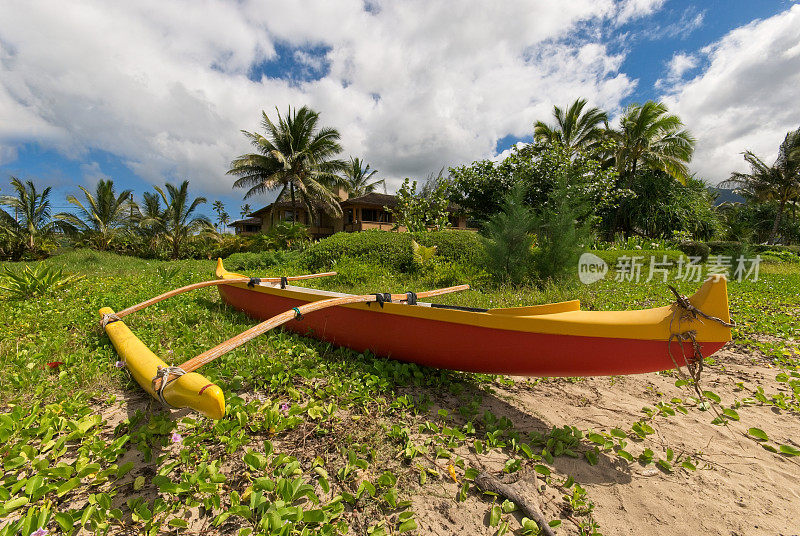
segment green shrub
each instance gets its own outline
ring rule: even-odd
[[[534,255],[534,264],[541,280],[559,280],[575,274],[578,259],[589,241],[589,229],[585,222],[580,221],[580,215],[586,212],[587,199],[569,190],[572,177],[563,172],[556,180],[548,202],[541,208],[536,221],[538,249]]]
[[[529,277],[533,262],[532,248],[534,241],[533,232],[537,225],[536,217],[531,209],[524,202],[525,190],[518,184],[504,197],[501,211],[492,216],[485,225],[481,239],[487,268],[498,281],[519,284]]]
[[[797,253],[786,249],[778,249],[774,248],[757,252],[766,260],[772,260],[782,262],[799,262],[800,258]]]
[[[235,253],[246,251],[249,245],[247,238],[239,235],[226,235],[219,238],[211,236],[198,235],[193,237],[186,243],[182,257],[197,259],[207,259],[212,260],[221,257],[225,258]]]
[[[227,270],[233,271],[252,272],[269,268],[273,266],[295,263],[300,257],[299,252],[288,250],[278,250],[280,251],[249,252],[235,253],[224,259],[224,264]]]
[[[315,271],[334,268],[339,260],[343,258],[359,259],[365,262],[382,265],[400,271],[407,271],[413,267],[411,240],[411,234],[372,230],[359,233],[337,233],[310,246],[303,252],[302,260],[310,269]]]
[[[339,284],[349,287],[358,287],[374,280],[373,273],[386,269],[379,265],[367,264],[354,259],[342,258],[337,263],[335,268],[337,275],[324,279],[326,280],[322,283],[326,285]],[[380,291],[380,288],[374,291]]]
[[[437,250],[437,246],[423,246],[412,239],[412,258],[416,267],[420,269],[424,268],[431,264]]]
[[[437,246],[437,252],[436,256],[444,259],[463,264],[480,264],[482,260],[481,254],[480,241],[478,234],[474,232],[461,230],[442,230],[415,234],[414,239],[420,244],[424,246]]]
[[[308,227],[300,223],[295,223],[287,221],[280,221],[264,233],[260,233],[251,238],[251,242],[255,251],[261,251],[267,249],[303,249],[310,239]]]
[[[618,257],[643,257],[642,263],[646,266],[649,266],[651,256],[655,257],[656,262],[661,262],[666,254],[667,262],[676,263],[680,257],[685,256],[684,252],[676,250],[593,250],[591,252],[605,261],[612,271],[617,262]]]
[[[745,242],[733,241],[713,241],[707,243],[710,249],[712,255],[718,255],[729,256],[735,262],[739,257],[750,258],[754,257],[761,248]],[[768,247],[773,249],[773,246]]]
[[[706,243],[710,249],[710,253],[715,255],[722,254],[729,254],[729,252],[741,249],[744,242],[732,241],[710,241]]]
[[[462,284],[468,284],[473,288],[482,288],[490,285],[492,281],[491,275],[484,270],[473,265],[466,265],[437,258],[433,264],[433,268],[424,278],[427,283],[434,287],[445,287],[454,286]]]
[[[705,261],[708,257],[710,253],[710,247],[705,243],[693,241],[685,241],[678,244],[678,249],[687,255],[687,256],[700,257]]]
[[[26,265],[19,271],[13,271],[8,266],[4,267],[4,277],[0,279],[0,290],[6,291],[12,298],[21,299],[42,295],[58,289],[70,286],[84,278],[84,276],[74,275],[65,276],[62,270],[39,263],[34,269]]]
[[[437,246],[436,257],[465,264],[478,262],[479,242],[475,233],[464,231],[441,231],[421,233],[401,233],[376,230],[371,230],[358,233],[348,233],[340,232],[309,246],[302,254],[302,261],[310,270],[334,269],[342,257],[357,259],[370,264],[376,264],[402,272],[414,271],[415,267],[412,249],[412,239],[425,247]]]
[[[758,253],[765,252],[787,252],[796,255],[800,255],[800,246],[796,245],[783,246],[779,245],[753,245],[752,250]]]

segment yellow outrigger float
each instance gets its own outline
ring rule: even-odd
[[[159,370],[169,370],[169,366],[141,342],[122,321],[113,321],[106,324],[105,329],[118,354],[137,383],[155,398],[160,399],[153,380],[159,376]],[[162,393],[163,401],[170,406],[177,408],[189,407],[213,419],[221,419],[225,413],[225,402],[222,389],[200,374],[190,372],[177,377],[166,385]],[[101,318],[110,318],[103,315],[116,315],[111,308],[105,307],[100,310]]]

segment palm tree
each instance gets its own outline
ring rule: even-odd
[[[638,166],[643,165],[655,170],[664,171],[684,185],[689,175],[687,165],[691,160],[696,140],[686,129],[678,116],[669,113],[665,105],[648,100],[644,105],[634,104],[630,105],[624,110],[619,129],[610,131],[611,136],[615,143],[614,159],[622,184],[627,186],[634,177]]]
[[[317,128],[319,114],[304,105],[300,110],[290,108],[286,116],[282,117],[277,109],[278,123],[274,124],[262,110],[262,125],[267,135],[242,131],[258,152],[242,155],[233,160],[228,174],[239,177],[232,185],[237,188],[248,188],[245,198],[280,188],[279,199],[289,190],[293,211],[293,222],[296,217],[296,189],[310,213],[315,214],[317,205],[335,217],[341,215],[341,208],[331,187],[338,181],[337,173],[346,169],[346,164],[334,157],[341,152],[339,132],[332,128]]]
[[[223,223],[222,216],[225,212],[225,208],[223,202],[217,200],[212,203],[212,210],[216,211],[217,217],[217,225],[221,227]]]
[[[534,127],[534,137],[536,141],[562,144],[571,154],[580,149],[590,149],[596,147],[603,137],[605,130],[603,126],[607,126],[608,118],[606,112],[596,107],[590,108],[583,112],[588,102],[584,99],[577,99],[565,112],[559,106],[554,106],[554,116],[557,124],[551,126],[541,121],[537,121]]]
[[[224,233],[227,228],[227,226],[230,221],[230,217],[229,213],[226,212],[228,211],[224,211],[219,215],[218,219],[221,229],[221,233]]]
[[[138,207],[138,212],[136,216],[138,220],[138,232],[145,237],[151,249],[155,250],[158,244],[160,238],[164,236],[167,220],[167,210],[161,206],[161,197],[158,193],[146,192],[143,195],[143,200],[142,205]]]
[[[39,194],[33,182],[28,180],[24,183],[17,178],[12,176],[10,182],[17,195],[6,195],[0,196],[0,204],[13,208],[14,216],[0,208],[0,229],[9,235],[12,241],[24,244],[24,248],[31,252],[35,252],[42,241],[52,236],[55,231],[59,226],[58,222],[52,221],[49,197],[51,188],[47,187]]]
[[[241,218],[246,218],[251,211],[251,207],[249,204],[245,204],[241,206],[240,214]]]
[[[100,250],[105,250],[128,219],[132,206],[127,202],[132,199],[132,190],[125,190],[116,196],[112,180],[100,180],[97,184],[94,195],[83,186],[79,186],[85,196],[85,204],[72,195],[67,196],[67,201],[78,208],[78,214],[63,212],[55,216],[63,225],[66,231],[85,236],[94,242]]]
[[[385,192],[386,186],[384,179],[376,180],[370,182],[370,180],[378,171],[370,168],[369,163],[364,167],[362,161],[358,158],[351,158],[340,180],[340,184],[347,192],[350,197],[359,197],[373,192],[377,189],[378,185],[382,185]]]
[[[796,202],[800,196],[800,129],[788,132],[780,146],[778,156],[774,164],[770,166],[749,150],[743,153],[745,159],[751,168],[749,173],[734,172],[729,179],[723,182],[722,186],[733,186],[737,188],[737,193],[757,202],[778,201],[778,208],[769,237],[767,242],[774,243],[777,236],[786,206],[791,202]]]
[[[190,201],[188,194],[189,180],[184,180],[179,187],[169,183],[165,185],[166,193],[158,186],[154,187],[160,196],[166,207],[162,215],[163,221],[163,236],[172,244],[172,258],[177,259],[180,255],[181,246],[191,234],[212,225],[210,221],[205,215],[194,215],[198,206],[207,202],[206,197],[198,197]]]

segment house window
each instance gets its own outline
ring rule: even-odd
[[[281,218],[283,221],[292,221],[293,217],[292,216],[292,211],[290,210],[284,210],[282,215]]]
[[[374,209],[362,209],[362,220],[366,222],[378,222],[378,210]]]
[[[354,217],[353,209],[349,208],[346,210],[345,219],[346,223],[351,224],[353,223]]]

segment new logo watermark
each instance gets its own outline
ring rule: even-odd
[[[672,279],[678,281],[700,282],[706,277],[723,274],[726,278],[738,281],[758,281],[761,257],[748,258],[741,256],[735,259],[731,256],[719,255],[710,255],[704,265],[701,257],[689,256],[681,256],[675,261],[670,260],[663,254],[660,260],[650,255],[648,263],[645,256],[622,256],[618,257],[614,270],[614,280],[620,282],[627,281],[639,283],[643,278],[646,283],[656,278],[666,283],[670,276],[670,270],[675,269]],[[603,279],[610,270],[608,264],[601,258],[591,253],[583,253],[579,259],[578,274],[581,282],[588,285]]]
[[[606,275],[609,268],[606,262],[601,258],[596,255],[587,252],[582,254],[579,260],[579,278],[581,282],[588,285],[603,279]]]

